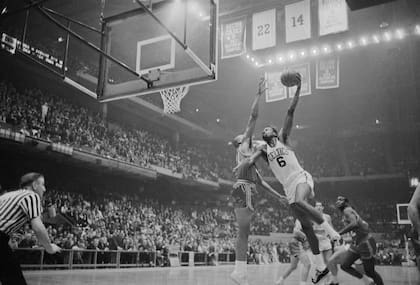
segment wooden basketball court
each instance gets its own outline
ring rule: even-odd
[[[234,267],[230,266],[196,267],[160,268],[113,269],[80,270],[52,271],[30,271],[25,273],[29,285],[48,285],[52,284],[69,285],[137,285],[142,284],[167,285],[235,285],[228,277]],[[413,267],[382,266],[377,269],[382,276],[385,284],[414,285],[420,285],[420,278],[417,269]],[[250,265],[248,268],[250,285],[273,285],[276,277],[287,269],[288,264]],[[361,282],[340,271],[339,278],[341,285],[351,285],[362,284]],[[287,280],[286,284],[298,284],[299,271],[295,271]]]

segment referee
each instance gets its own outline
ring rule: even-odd
[[[41,203],[43,195],[46,190],[44,176],[39,173],[28,173],[21,177],[19,190],[8,192],[0,196],[0,283],[3,285],[26,285],[20,265],[8,244],[9,239],[9,235],[19,230],[25,223],[30,222],[31,226],[37,237],[39,242],[45,249],[48,253],[53,254],[61,250],[57,245],[51,244],[47,232],[41,219]]]

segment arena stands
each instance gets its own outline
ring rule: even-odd
[[[1,118],[4,122],[19,128],[22,133],[39,137],[51,141],[66,144],[107,157],[121,160],[133,163],[143,167],[149,168],[154,165],[166,168],[192,179],[201,178],[215,181],[220,174],[228,179],[231,171],[226,169],[224,158],[211,150],[210,145],[187,145],[183,142],[176,149],[167,138],[146,131],[113,124],[110,126],[106,121],[102,119],[99,113],[95,113],[81,106],[74,105],[62,98],[50,95],[40,90],[17,90],[13,85],[2,82],[0,86],[1,108]],[[46,102],[49,107],[44,119],[42,113],[42,107]]]
[[[47,192],[46,201],[55,201],[57,212],[65,216],[72,223],[49,224],[47,229],[52,241],[64,249],[87,249],[103,251],[111,250],[151,252],[162,252],[175,248],[181,251],[191,251],[211,256],[216,253],[234,253],[234,240],[236,229],[232,208],[226,204],[219,208],[207,208],[195,205],[183,205],[175,203],[166,204],[154,200],[144,199],[134,196],[112,193],[106,193],[100,198],[94,199],[79,193],[52,191]],[[293,218],[289,215],[286,207],[273,207],[265,198],[256,209],[256,215],[252,225],[252,233],[259,235],[267,234],[271,232],[291,232],[293,228]],[[266,264],[276,262],[289,262],[290,258],[286,241],[279,241],[278,243],[266,242],[257,239],[250,242],[248,255],[249,261],[258,264]],[[404,240],[400,238],[404,233],[401,227],[401,235],[391,236],[391,230],[382,243],[378,243],[380,250],[377,255],[378,263],[385,264],[400,264],[403,257]],[[34,234],[27,225],[24,230],[11,239],[14,246],[20,248],[37,248],[38,244]],[[364,205],[359,203],[362,207],[358,208],[360,214],[370,221],[378,220],[388,211],[380,211],[383,205],[370,203]],[[331,214],[334,223],[337,228],[342,228],[341,219],[331,200],[324,201],[326,212]],[[367,210],[374,207],[375,211]],[[386,220],[387,225],[392,223]]]
[[[0,119],[4,122],[19,128],[23,133],[66,144],[92,152],[103,156],[130,162],[146,168],[157,165],[182,174],[187,178],[202,178],[215,181],[218,177],[232,179],[231,172],[233,165],[233,160],[227,147],[221,155],[208,145],[189,142],[182,142],[176,148],[168,139],[150,131],[110,123],[101,118],[100,114],[81,106],[76,105],[60,97],[51,95],[44,91],[35,89],[17,90],[13,84],[2,81],[0,85]],[[350,140],[345,144],[347,162],[352,175],[362,175],[390,173],[392,169],[387,165],[385,155],[393,155],[384,151],[384,145],[379,139],[363,137]],[[310,141],[302,141],[297,145],[304,167],[316,177],[345,176],[343,164],[338,153],[337,145],[332,142],[319,143]],[[407,159],[403,159],[395,166],[397,171],[402,171],[408,162],[412,168],[418,168],[418,162]],[[46,102],[49,106],[44,118],[42,114],[42,107]]]

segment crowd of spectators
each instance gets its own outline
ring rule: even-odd
[[[233,179],[231,171],[234,165],[234,150],[227,147],[215,149],[212,145],[201,142],[182,140],[176,143],[171,139],[145,129],[107,121],[99,113],[69,101],[62,97],[54,96],[38,89],[17,90],[13,84],[0,81],[0,122],[4,122],[18,128],[22,133],[65,144],[106,157],[124,161],[150,169],[154,165],[166,168],[189,179],[195,179],[200,178],[215,181],[219,178]],[[296,149],[302,165],[315,177],[321,177],[342,176],[346,175],[344,165],[347,164],[351,175],[385,174],[394,171],[403,171],[403,168],[414,169],[418,168],[418,162],[411,156],[406,159],[396,159],[396,164],[388,165],[387,161],[394,161],[393,158],[385,158],[392,153],[386,152],[383,141],[374,137],[361,137],[342,142],[344,154],[340,154],[339,146],[340,142],[321,143],[315,140],[303,140],[298,143]],[[265,175],[272,175],[268,169],[262,169]]]
[[[47,231],[52,241],[64,249],[71,249],[75,250],[88,249],[102,251],[118,250],[123,251],[139,251],[147,253],[157,252],[159,256],[166,255],[171,251],[193,251],[207,255],[209,264],[215,264],[214,254],[227,253],[234,254],[234,247],[236,232],[236,226],[232,207],[227,203],[218,207],[205,208],[198,204],[190,205],[185,205],[175,201],[170,202],[159,202],[154,200],[141,198],[136,195],[106,193],[95,198],[80,193],[49,191],[46,195],[46,201],[54,201],[57,212],[61,218],[60,222],[47,224]],[[256,213],[251,230],[252,235],[265,234],[271,232],[292,233],[294,221],[285,207],[275,207],[267,200],[263,199],[256,208]],[[261,264],[290,262],[290,257],[286,239],[276,243],[272,242],[264,242],[260,239],[254,239],[249,242],[248,258],[249,262]],[[400,264],[404,258],[404,240],[397,236],[388,236],[397,230],[393,229],[384,238],[385,242],[378,242],[377,262],[381,264]],[[36,248],[38,245],[36,237],[28,225],[22,231],[12,237],[12,242],[16,248]],[[340,214],[333,207],[331,201],[324,201],[325,211],[330,214],[336,228],[342,227]],[[358,208],[359,213],[368,221],[377,219],[376,211],[368,210],[377,205],[370,204]],[[162,261],[158,264],[163,266],[168,264]],[[259,232],[266,227],[265,232]],[[376,209],[382,207],[378,204]]]
[[[234,242],[236,234],[236,228],[232,208],[226,205],[220,208],[205,208],[193,205],[181,205],[174,201],[167,204],[152,200],[141,199],[137,196],[132,196],[112,194],[104,194],[101,198],[91,199],[81,194],[67,192],[49,191],[46,195],[46,201],[54,201],[61,222],[48,224],[47,229],[50,239],[64,249],[80,249],[140,251],[145,252],[164,252],[170,249],[178,251],[191,251],[208,254],[223,253],[234,253]],[[250,258],[254,258],[257,263],[271,262],[278,259],[277,255],[273,257],[273,250],[278,244],[257,242],[250,243]],[[16,247],[23,248],[30,248],[37,247],[36,237],[27,224],[23,231],[11,238]],[[255,229],[251,233],[256,234]],[[272,255],[268,259],[267,254]]]
[[[310,141],[304,140],[297,142],[296,148],[298,157],[301,163],[303,168],[307,169],[315,177],[323,177],[340,176],[344,176],[345,174],[343,167],[343,161],[341,160],[339,155],[338,144],[330,143],[323,142],[319,140],[312,140]]]
[[[348,141],[344,143],[344,147],[346,150],[348,164],[350,169],[351,175],[360,176],[375,174],[382,174],[390,172],[390,167],[387,167],[387,163],[385,155],[386,153],[384,142],[377,137],[369,137],[366,136],[362,137],[358,137],[352,138]]]
[[[52,96],[45,92],[33,89],[20,91],[11,84],[0,82],[0,120],[19,128],[22,133],[39,137],[51,141],[70,145],[106,157],[120,160],[135,164],[149,169],[154,165],[166,168],[176,173],[181,173],[184,177],[193,179],[202,178],[209,180],[217,180],[220,174],[225,177],[231,172],[225,165],[225,158],[215,152],[208,144],[188,144],[181,142],[177,147],[167,138],[141,129],[115,124],[110,125],[101,115],[82,106],[73,104],[61,97]]]

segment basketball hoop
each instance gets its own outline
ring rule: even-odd
[[[170,114],[172,114],[180,111],[180,105],[181,101],[188,92],[189,90],[189,86],[179,86],[181,87],[176,87],[164,89],[160,91],[161,96],[163,101],[164,108],[164,112]]]

